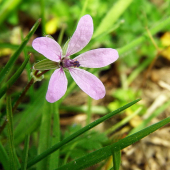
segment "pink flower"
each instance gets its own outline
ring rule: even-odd
[[[43,55],[48,59],[59,63],[59,68],[56,69],[52,75],[49,82],[48,89],[46,96],[46,100],[51,103],[52,103],[60,99],[65,93],[67,89],[67,79],[64,70],[67,69],[70,73],[72,77],[79,87],[86,93],[91,97],[96,100],[103,98],[105,95],[105,88],[103,84],[97,77],[90,73],[78,67],[98,68],[106,66],[112,63],[118,59],[118,53],[115,49],[107,48],[102,48],[91,50],[82,54],[81,54],[73,59],[70,59],[70,55],[74,54],[79,51],[83,49],[89,42],[93,34],[93,23],[92,19],[90,15],[86,15],[81,18],[73,35],[69,41],[67,45],[66,53],[62,49],[58,43],[54,40],[50,38],[46,37],[40,37],[35,39],[32,44],[33,48],[37,51]]]

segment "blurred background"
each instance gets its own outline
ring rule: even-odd
[[[80,141],[68,156],[67,161],[74,159],[94,150],[106,145],[117,141],[129,134],[139,130],[168,116],[170,112],[170,26],[170,22],[165,23],[170,15],[170,0],[129,0],[125,1],[121,0],[83,0],[79,1],[75,0],[29,0],[25,1],[19,0],[0,0],[0,71],[16,49],[17,49],[36,21],[40,18],[43,18],[41,24],[36,31],[21,54],[10,72],[8,77],[10,78],[24,61],[26,55],[31,52],[33,54],[26,68],[18,80],[8,91],[12,96],[13,105],[31,78],[30,74],[35,63],[46,58],[38,53],[31,46],[33,39],[41,36],[50,35],[63,46],[66,41],[71,37],[81,16],[88,14],[93,18],[94,28],[94,34],[89,44],[80,52],[73,57],[83,52],[101,47],[108,48],[113,48],[118,50],[120,57],[116,62],[104,68],[87,70],[98,76],[105,86],[106,90],[106,96],[102,99],[96,101],[88,98],[87,94],[80,90],[69,75],[67,75],[69,83],[68,87],[69,91],[59,107],[61,131],[64,138],[86,124],[88,103],[90,102],[91,107],[91,122],[112,111],[138,98],[142,100],[122,113],[97,126],[91,135],[92,137],[87,146],[84,146],[87,141],[87,136],[82,136]],[[122,150],[122,159],[121,170],[170,170],[170,126],[166,126],[133,145]],[[48,84],[51,75],[53,71],[44,74],[45,78],[41,81],[36,83],[31,87],[14,114],[14,124],[16,129],[14,134],[17,153],[20,157],[24,139],[23,133],[28,133],[32,134],[29,155],[30,158],[37,154],[39,131],[44,102]],[[108,170],[112,163],[112,159],[110,158],[95,166],[89,169],[97,169]],[[5,96],[0,100],[0,125],[2,125],[5,119]],[[61,151],[61,162],[64,163],[64,156],[68,154],[71,143]],[[6,130],[0,136],[1,143],[5,144],[6,140]],[[26,128],[23,122],[27,119],[28,120]]]

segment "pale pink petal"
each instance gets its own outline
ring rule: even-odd
[[[89,42],[93,34],[93,23],[92,19],[90,15],[84,15],[79,21],[79,22],[75,31],[68,44],[67,53],[66,51],[66,56],[69,56],[79,51],[85,47]]]
[[[94,68],[98,68],[106,66],[112,63],[117,60],[119,56],[117,51],[115,49],[109,48],[100,48],[98,49],[93,50],[89,51],[88,51],[80,55],[73,59],[79,61],[80,66],[83,67]]]
[[[96,100],[103,98],[105,95],[105,88],[103,84],[97,77],[90,73],[84,70],[77,68],[68,68],[70,72],[70,73],[74,80],[81,89],[91,97]]]
[[[58,68],[60,69],[55,70],[50,79],[47,92],[46,96],[46,100],[51,103],[53,103],[61,98],[65,93],[67,89],[67,79],[64,72],[62,68]]]
[[[61,60],[61,58],[62,50],[60,46],[56,41],[51,38],[47,37],[41,37],[34,39],[32,45],[34,49],[43,55],[47,58],[53,61],[56,61],[57,62]]]

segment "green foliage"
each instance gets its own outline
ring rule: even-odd
[[[0,0],[0,57],[1,61],[0,68],[0,150],[0,165],[4,170],[15,169],[19,169],[24,170],[29,168],[36,170],[41,169],[50,170],[69,169],[80,170],[98,163],[108,158],[112,155],[113,159],[113,170],[119,170],[121,162],[121,150],[126,147],[134,143],[170,122],[170,118],[167,118],[157,123],[146,128],[153,118],[157,117],[169,106],[170,102],[166,102],[137,126],[130,131],[129,135],[115,143],[112,142],[107,135],[117,131],[135,116],[140,115],[144,116],[147,112],[147,106],[138,102],[143,93],[142,89],[136,90],[131,85],[138,76],[150,65],[158,51],[153,44],[145,28],[147,28],[157,44],[161,44],[158,34],[169,30],[170,16],[170,5],[169,0],[165,0],[159,7],[151,1],[145,0],[114,0],[92,0],[73,1],[51,0],[31,0],[27,1],[15,0]],[[92,99],[88,98],[88,102],[80,106],[72,105],[73,101],[68,104],[64,101],[66,97],[74,95],[78,87],[68,74],[68,88],[63,98],[53,104],[45,102],[45,97],[51,72],[45,74],[46,79],[31,86],[28,90],[24,98],[20,98],[24,92],[25,82],[31,81],[30,73],[33,65],[39,70],[47,70],[50,68],[56,68],[56,63],[45,60],[43,56],[35,52],[31,46],[32,40],[37,36],[46,34],[46,25],[51,19],[55,18],[57,22],[53,23],[51,27],[55,27],[56,31],[53,36],[65,50],[74,31],[79,18],[86,14],[92,15],[94,26],[94,33],[91,41],[82,51],[87,51],[96,48],[106,47],[107,48],[115,48],[119,51],[120,58],[116,65],[98,69],[87,70],[97,75],[101,75],[107,87],[112,79],[111,74],[105,79],[108,71],[114,68],[119,73],[117,78],[118,82],[116,88],[112,94],[108,91],[106,98],[94,107]],[[65,127],[65,131],[60,125],[60,118],[63,112],[72,113],[86,113],[87,119],[86,126],[75,124]],[[104,129],[104,133],[91,129],[99,124],[112,117],[121,113],[123,111],[130,114],[126,117],[112,126],[110,129]],[[11,39],[13,35],[12,30],[17,26],[22,26],[22,33],[14,38],[22,42],[16,45]],[[13,107],[19,100],[19,104],[16,111],[13,111]],[[100,115],[100,118],[92,121],[95,114]],[[33,56],[28,55],[29,52],[33,52]],[[41,24],[39,18],[43,18]],[[10,56],[7,62],[7,56]]]
[[[169,117],[165,119],[144,129],[134,134],[122,139],[115,143],[111,145],[104,147],[103,148],[93,152],[89,154],[75,160],[67,164],[56,169],[57,170],[65,170],[69,168],[72,169],[77,170],[85,168],[95,164],[105,159],[109,156],[113,154],[112,148],[116,150],[118,149],[122,149],[128,146],[130,145],[128,144],[132,144],[140,139],[153,132],[157,129],[161,127],[170,122],[170,117]],[[118,156],[120,156],[119,154]]]
[[[104,133],[100,133],[96,131],[88,131],[88,132],[84,134],[77,138],[69,144],[66,146],[62,148],[61,153],[62,155],[66,155],[73,159],[76,158],[77,158],[88,153],[91,151],[95,150],[100,149],[103,145],[108,139],[106,135]],[[69,127],[67,131],[65,132],[64,137],[65,138],[69,136],[71,134],[81,129],[82,127],[78,125],[74,125],[70,127]],[[68,153],[69,150],[69,155]],[[67,159],[69,159],[68,157]]]
[[[116,108],[121,106],[122,105],[123,105],[129,101],[134,100],[134,99],[139,97],[141,93],[141,91],[136,91],[135,93],[134,89],[131,88],[127,89],[119,88],[121,89],[116,89],[118,90],[114,91],[113,96],[116,100],[113,102],[109,103],[108,107],[110,110],[114,110]],[[130,108],[133,110],[135,110],[140,107],[140,105],[136,105]],[[123,98],[121,97],[124,96]]]

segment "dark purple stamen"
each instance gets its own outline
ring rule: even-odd
[[[74,61],[73,64],[74,67],[79,67],[80,65],[78,61]]]
[[[71,59],[65,59],[61,62],[61,66],[65,68],[70,67],[79,67],[80,66],[79,61],[75,61]]]

